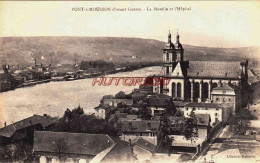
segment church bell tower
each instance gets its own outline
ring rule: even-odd
[[[169,76],[173,70],[172,69],[173,64],[179,62],[183,62],[183,56],[184,48],[183,50],[182,45],[179,40],[180,40],[180,37],[177,31],[176,39],[176,43],[174,44],[173,44],[171,39],[171,35],[170,30],[168,36],[168,41],[165,46],[164,50],[163,48],[163,53],[164,71],[164,75]]]

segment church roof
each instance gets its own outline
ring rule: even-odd
[[[216,61],[190,61],[189,63],[189,67],[187,71],[187,75],[190,77],[206,77],[225,78],[239,78],[239,76],[241,73],[240,66],[240,62],[234,62]]]

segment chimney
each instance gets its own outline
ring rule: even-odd
[[[131,143],[131,139],[129,139],[129,143],[131,150],[131,155],[133,156],[134,155],[132,142]]]
[[[7,124],[5,120],[4,125],[5,128]]]
[[[32,127],[33,126],[32,121],[30,119],[29,123]]]
[[[132,143],[130,138],[129,141],[129,145],[132,146]]]

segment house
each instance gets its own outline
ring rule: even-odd
[[[118,109],[114,106],[110,106],[107,104],[105,105],[100,105],[94,108],[96,112],[95,111],[95,115],[98,116],[96,117],[102,119],[106,119],[110,114],[117,110]]]
[[[171,135],[171,136],[173,140],[171,146],[171,150],[174,151],[176,152],[174,153],[184,153],[182,152],[189,153],[195,153],[200,151],[200,147],[202,146],[203,142],[205,142],[205,139],[199,137],[194,139],[193,141],[187,139],[182,135]]]
[[[183,117],[184,113],[184,106],[190,102],[180,101],[173,101],[174,105],[176,108],[176,112],[179,112],[176,114],[182,115]]]
[[[221,104],[222,106],[226,108],[230,108],[232,112],[232,114],[235,114],[236,109],[239,105],[239,103],[238,94],[237,94],[235,89],[234,86],[229,85],[227,84],[223,84],[225,85],[220,85],[212,90],[211,95],[212,102],[215,103]]]
[[[97,154],[112,146],[114,142],[109,136],[105,135],[96,134],[74,133],[61,132],[39,131],[34,132],[34,141],[33,148],[34,154],[37,159],[40,163],[55,162],[69,161],[82,162],[87,162],[94,158]]]
[[[209,138],[210,130],[210,121],[211,123],[210,115],[208,114],[196,114],[198,134],[198,138],[201,138],[207,140]]]
[[[34,135],[34,143],[33,148],[34,154],[37,159],[40,163],[53,162],[78,162],[82,163],[91,162],[128,162],[134,159],[132,153],[132,149],[129,143],[123,141],[116,138],[112,138],[107,135],[101,134],[74,133],[60,132],[36,131]]]
[[[96,113],[97,118],[104,119],[105,119],[106,115],[106,111],[107,107],[102,105],[100,105],[94,108],[96,112],[95,115]]]
[[[260,120],[250,120],[250,124],[246,132],[246,135],[260,135]]]
[[[134,153],[133,146],[131,143],[121,140],[117,138],[111,137],[112,139],[115,143],[110,147],[101,152],[94,157],[89,163],[98,163],[96,162],[105,163],[119,162],[126,163],[133,162],[137,161],[136,154]]]
[[[9,144],[12,143],[19,141],[26,140],[32,143],[33,136],[33,132],[36,130],[45,130],[50,129],[53,125],[54,127],[55,121],[50,119],[49,119],[44,116],[36,115],[34,115],[30,117],[17,122],[4,127],[0,129],[0,144],[3,145]]]
[[[114,106],[116,107],[119,105],[117,104],[122,104],[128,106],[132,106],[133,104],[133,99],[104,99],[103,102],[104,105]]]
[[[219,122],[223,122],[224,124],[229,116],[229,115],[227,111],[228,109],[223,108],[220,104],[210,103],[197,103],[193,102],[185,105],[183,112],[185,117],[189,117],[189,116],[192,110],[196,115],[199,114],[209,114],[210,116],[211,122],[211,126]]]
[[[156,94],[154,95],[153,95],[147,98],[146,102],[148,107],[150,107],[151,111],[151,115],[154,117],[162,116],[162,114],[166,112],[166,108],[169,107],[173,107],[171,108],[174,112],[175,110],[174,103],[172,102],[172,98],[169,96],[162,94]]]
[[[133,144],[133,152],[135,153],[137,158],[139,162],[143,162],[150,159],[153,155],[154,154],[156,149],[156,145],[153,144],[145,140],[141,137],[139,137]]]
[[[110,119],[108,120],[114,120],[119,121],[122,122],[120,121],[135,120],[142,120],[136,115],[132,115],[125,113],[116,112],[116,113],[110,115]]]
[[[183,117],[169,116],[168,118],[170,121],[171,125],[170,129],[171,127],[170,133],[173,135],[182,135],[182,131],[186,121],[186,119],[187,118]]]
[[[9,74],[7,70],[4,70],[4,73],[1,73],[0,76],[0,92],[2,91],[6,91],[12,89],[16,87],[18,82],[17,82],[13,76]]]
[[[114,112],[116,113],[110,115],[109,120],[109,121],[113,120],[118,121],[119,120],[123,120],[127,118],[127,113],[121,113],[117,111],[118,112]]]
[[[161,136],[160,129],[160,121],[144,120],[127,120],[125,121],[121,121],[122,125],[121,131],[122,133],[123,134],[119,137],[123,140],[128,142],[130,138],[133,141],[137,139],[138,137],[142,137],[145,140],[155,145],[157,145],[158,141],[159,140]]]
[[[137,102],[141,100],[145,99],[148,94],[145,92],[143,92],[138,89],[134,89],[134,91],[128,95],[132,96],[130,97],[133,98],[135,102]]]
[[[208,114],[196,114],[197,126],[198,136],[199,138],[208,139],[209,134],[210,130],[210,124],[211,120],[210,119],[210,115]],[[183,135],[183,128],[185,127],[186,119],[187,118],[183,117],[170,116],[169,119],[171,123],[171,135]]]

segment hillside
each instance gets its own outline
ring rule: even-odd
[[[6,63],[7,64],[24,64],[29,65],[33,64],[33,58],[37,58],[38,61],[46,64],[50,63],[53,65],[59,64],[80,62],[82,60],[93,60],[102,59],[107,61],[111,61],[115,63],[121,63],[142,61],[146,62],[157,61],[162,61],[162,48],[164,48],[164,42],[149,39],[131,38],[105,37],[4,37],[0,39],[0,64]],[[253,56],[259,56],[260,48],[258,47],[232,48],[219,48],[199,47],[187,45],[183,45],[185,52],[185,60],[240,60],[246,56],[249,58],[253,58]],[[136,56],[137,58],[133,57],[131,56]]]

